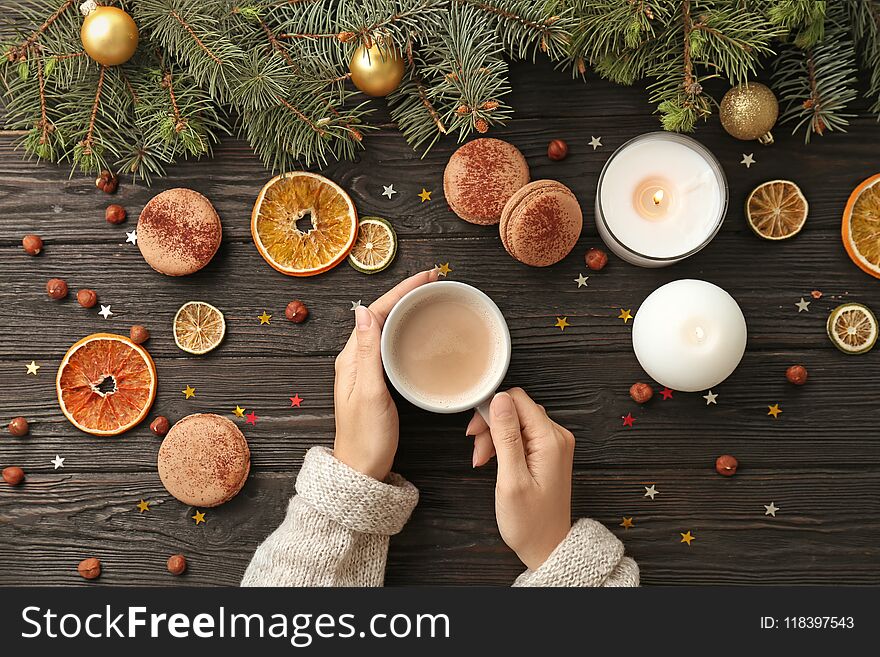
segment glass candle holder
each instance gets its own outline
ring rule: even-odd
[[[596,198],[596,222],[600,236],[614,254],[632,264],[645,267],[660,267],[674,264],[701,250],[713,239],[722,225],[728,205],[728,188],[725,175],[716,157],[696,140],[676,133],[652,132],[635,137],[618,148],[607,161],[600,174]]]

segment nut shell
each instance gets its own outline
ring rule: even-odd
[[[722,455],[716,458],[715,467],[717,473],[723,476],[732,476],[737,472],[738,462],[736,458],[730,455]]]
[[[49,297],[54,300],[60,300],[66,298],[68,294],[68,284],[62,279],[54,278],[47,281],[46,290]]]
[[[181,554],[176,554],[169,557],[167,561],[167,570],[173,575],[178,576],[183,574],[187,567],[187,562],[185,556]]]
[[[8,426],[8,430],[11,435],[15,437],[21,437],[27,435],[29,431],[29,424],[26,418],[20,416],[12,419]]]
[[[2,479],[8,484],[12,486],[16,486],[23,482],[25,478],[25,474],[22,468],[15,466],[10,466],[2,469]]]
[[[608,257],[604,251],[595,247],[591,247],[585,255],[585,263],[590,270],[597,271],[602,270],[607,265]]]
[[[292,300],[287,306],[285,310],[285,315],[288,320],[294,323],[302,323],[309,317],[309,310],[302,301],[296,300]]]
[[[90,289],[82,289],[77,292],[77,301],[79,305],[85,308],[93,308],[97,302],[97,295],[95,291]]]
[[[566,142],[560,139],[553,139],[548,145],[547,155],[550,160],[555,161],[560,161],[566,158],[569,150]]]
[[[101,563],[99,559],[93,557],[82,560],[78,565],[77,568],[78,573],[86,580],[92,580],[98,578],[101,574]]]
[[[43,245],[43,239],[37,235],[29,234],[22,239],[22,246],[26,253],[32,256],[38,255],[42,251]]]
[[[141,325],[133,325],[130,330],[130,339],[137,344],[141,344],[150,338],[150,333],[148,329]]]
[[[651,386],[642,382],[637,382],[632,385],[629,392],[631,397],[636,403],[643,404],[647,402],[652,398],[654,393]]]
[[[808,373],[806,368],[801,365],[793,365],[786,369],[786,379],[791,383],[795,385],[804,385],[808,379]]]
[[[116,225],[123,223],[126,219],[127,213],[123,206],[116,204],[110,204],[105,211],[105,218],[108,223]]]
[[[166,435],[170,429],[170,423],[167,417],[163,416],[158,416],[150,423],[150,430],[156,435],[161,437]]]

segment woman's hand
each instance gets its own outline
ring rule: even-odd
[[[520,388],[514,388],[507,392],[498,393],[490,404],[491,431],[484,420],[476,413],[468,428],[467,435],[475,435],[474,466],[482,465],[490,459],[493,451],[497,453],[498,467],[496,487],[496,518],[502,538],[529,569],[536,570],[566,537],[571,527],[571,483],[575,440],[571,432],[552,421],[541,406],[537,404]]]
[[[355,315],[356,326],[345,347],[336,358],[334,395],[336,427],[334,457],[354,469],[380,481],[384,480],[389,474],[398,445],[399,425],[397,410],[386,386],[380,350],[381,330],[385,320],[393,307],[405,294],[422,285],[437,280],[437,270],[429,270],[415,275],[403,281],[368,307],[356,307]]]

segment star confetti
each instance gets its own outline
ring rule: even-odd
[[[653,501],[655,496],[660,493],[655,489],[655,485],[652,484],[651,486],[645,486],[645,492],[644,497],[650,497]]]
[[[681,537],[680,543],[687,543],[688,546],[690,546],[692,541],[695,540],[695,535],[694,537],[689,529],[686,533],[680,533]]]
[[[260,325],[266,324],[270,324],[271,315],[267,314],[265,310],[264,310],[262,314],[257,317],[260,321]]]
[[[394,190],[393,184],[387,186],[383,185],[383,190],[382,195],[387,197],[389,200],[393,198],[391,197],[398,192]]]
[[[625,324],[633,317],[629,309],[625,310],[621,308],[618,318],[623,320]]]
[[[101,304],[101,310],[97,313],[105,319],[107,319],[114,314],[111,310],[111,305],[105,305]]]
[[[194,515],[190,518],[194,519],[196,525],[200,524],[201,523],[205,523],[205,516],[204,512],[196,511]]]
[[[254,411],[252,411],[246,415],[246,423],[248,424],[255,425],[257,421],[258,417]]]
[[[798,313],[806,311],[809,312],[809,306],[811,302],[806,301],[802,296],[799,301],[795,304],[798,309]]]
[[[821,298],[824,294],[819,290],[812,290],[810,294],[812,298],[817,300]]]
[[[570,326],[567,320],[567,316],[565,317],[560,317],[556,316],[556,322],[553,326],[560,328],[563,333],[566,327]]]
[[[438,271],[438,276],[447,276],[452,270],[448,263],[449,262],[434,266]]]
[[[632,517],[623,517],[621,522],[620,525],[626,529],[631,528],[634,526]]]
[[[579,274],[577,278],[572,280],[577,283],[577,287],[579,288],[583,287],[587,287],[587,281],[589,277],[584,276],[583,274]]]
[[[142,498],[137,505],[137,508],[141,514],[150,510],[150,506],[149,508],[150,503],[145,501]]]
[[[192,386],[187,385],[186,388],[181,391],[185,396],[185,400],[195,396],[195,392],[196,392],[195,388],[190,387]]]
[[[39,370],[41,366],[36,364],[33,359],[30,363],[26,365],[28,375],[37,375]]]
[[[743,158],[740,163],[746,166],[747,170],[752,164],[756,163],[753,156],[753,152],[749,154],[743,154]]]
[[[303,400],[296,392],[294,396],[289,398],[291,402],[291,407],[300,407],[301,404]]]
[[[673,390],[669,389],[668,387],[664,387],[660,392],[661,395],[663,400],[673,399]]]
[[[350,311],[354,311],[359,307],[361,306],[361,300],[356,300],[358,301],[351,301],[351,306]]]
[[[629,413],[625,416],[621,416],[621,417],[623,421],[623,426],[626,426],[633,427],[635,418],[630,414],[632,413]]]
[[[706,400],[706,405],[714,404],[717,405],[717,401],[718,394],[712,392],[710,389],[707,394],[702,397]]]
[[[591,140],[587,143],[593,148],[594,152],[597,148],[602,146],[601,139],[601,137],[591,136]]]
[[[243,417],[246,409],[241,407],[237,404],[236,407],[232,412],[236,417]]]
[[[433,192],[428,191],[424,188],[422,188],[422,191],[418,195],[423,203],[431,200],[431,193]]]
[[[778,419],[778,415],[783,411],[780,408],[778,403],[768,406],[768,415],[774,416],[774,419]]]
[[[769,505],[763,505],[765,509],[765,516],[767,515],[771,516],[775,518],[777,511],[781,508],[774,505],[776,504],[772,501]]]
[[[64,467],[65,458],[61,457],[56,454],[55,458],[51,462],[53,465],[55,470],[59,469]]]
[[[132,231],[126,233],[127,238],[126,239],[126,243],[130,243],[136,245],[137,243],[137,237],[136,230],[132,230]]]

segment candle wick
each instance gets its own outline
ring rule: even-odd
[[[661,189],[656,192],[655,193],[652,198],[654,205],[658,205],[662,202],[664,197],[664,193],[662,189]]]
[[[705,337],[705,333],[702,327],[698,326],[696,327],[695,328],[695,334],[698,341],[702,341]]]

